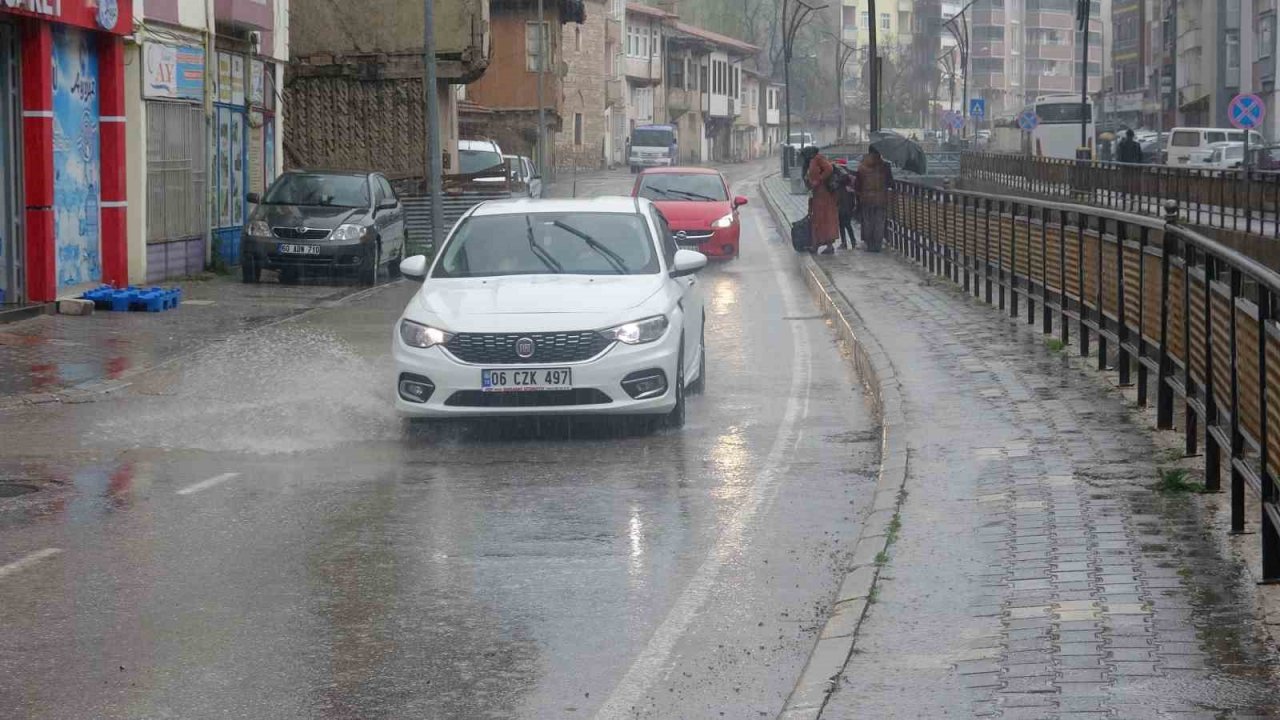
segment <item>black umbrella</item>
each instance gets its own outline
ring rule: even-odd
[[[900,135],[886,133],[873,140],[870,147],[877,150],[885,160],[904,170],[922,175],[927,174],[927,161],[925,153],[918,143]]]

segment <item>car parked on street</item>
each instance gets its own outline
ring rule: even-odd
[[[543,184],[541,175],[537,173],[530,158],[524,156],[504,155],[503,157],[511,169],[511,180],[524,190],[525,195],[530,198],[537,199],[541,198],[543,193]]]
[[[508,182],[502,169],[505,165],[503,150],[495,141],[484,139],[459,139],[459,149],[458,174],[469,175],[485,173],[483,177],[476,178],[474,182],[500,184]]]
[[[393,332],[392,351],[396,369],[396,410],[408,417],[499,416],[563,414],[658,415],[675,427],[684,423],[686,391],[699,392],[706,382],[703,297],[695,273],[707,263],[705,255],[677,247],[664,217],[650,201],[623,197],[566,200],[509,200],[483,203],[470,210],[453,229],[432,262],[419,254],[400,264],[404,276],[424,281],[405,309]]]
[[[713,169],[696,167],[651,168],[640,174],[633,187],[632,195],[653,201],[669,222],[679,246],[697,250],[710,258],[730,259],[738,257],[740,250],[740,217],[738,208],[747,203],[747,198],[740,196],[731,198],[726,180],[721,173]]]
[[[281,282],[294,283],[303,271],[314,270],[332,273],[353,273],[362,284],[374,285],[383,277],[397,272],[406,248],[406,212],[387,179],[379,173],[330,171],[289,171],[279,176],[262,196],[250,192],[248,199],[254,206],[242,231],[241,242],[242,280],[247,283],[258,283],[263,269],[278,271]]]
[[[1227,141],[1212,144],[1206,148],[1210,151],[1207,157],[1195,167],[1226,170],[1231,169],[1238,169],[1243,166],[1244,156],[1244,142],[1233,142]]]

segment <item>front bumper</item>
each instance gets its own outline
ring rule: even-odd
[[[242,233],[241,244],[242,262],[255,262],[259,268],[275,270],[286,268],[311,268],[335,271],[356,271],[373,261],[372,244],[356,242],[335,243],[326,241],[288,240],[254,237]],[[318,254],[310,255],[285,254],[280,251],[280,245],[294,244],[315,246],[319,248]]]
[[[393,331],[392,352],[395,367],[395,410],[404,417],[495,417],[557,415],[642,415],[665,414],[673,409],[676,401],[674,387],[677,369],[681,329],[674,323],[661,340],[643,345],[614,344],[592,360],[576,363],[545,364],[487,365],[463,363],[439,346],[425,349],[408,346],[400,339],[398,325]],[[590,404],[559,404],[508,406],[481,406],[474,404],[496,393],[480,393],[482,369],[534,370],[561,367],[571,368],[574,398],[590,399]],[[622,381],[630,375],[648,370],[661,370],[667,378],[667,390],[656,397],[639,400],[632,399],[622,387]],[[400,380],[407,375],[428,379],[434,387],[426,403],[406,401],[400,392]]]
[[[674,160],[669,157],[633,157],[629,159],[629,164],[634,167],[668,167],[674,165]]]
[[[716,229],[702,228],[698,229],[682,228],[673,228],[673,232],[685,231],[689,240],[677,242],[683,248],[694,249],[713,259],[730,259],[738,256],[741,222],[728,228]]]

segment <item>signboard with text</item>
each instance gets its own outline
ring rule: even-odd
[[[192,46],[174,46],[161,43],[147,43],[144,48],[144,73],[143,96],[149,99],[167,99],[201,101],[204,95],[205,69],[205,52],[203,48]]]
[[[133,31],[133,0],[0,0],[0,15],[8,13],[71,25],[92,30],[109,32],[118,35],[130,35]]]

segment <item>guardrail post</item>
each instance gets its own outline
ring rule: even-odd
[[[985,229],[984,233],[985,247],[983,261],[983,277],[985,284],[985,302],[990,305],[992,303],[993,295],[991,276],[991,255],[990,251],[991,241],[990,231],[991,232],[990,220],[991,202],[990,198],[983,198],[985,221]]]
[[[1264,583],[1280,582],[1280,529],[1272,521],[1267,504],[1280,502],[1280,495],[1277,491],[1276,483],[1269,470],[1268,393],[1266,392],[1268,331],[1267,326],[1271,316],[1271,292],[1259,284],[1258,289],[1258,368],[1259,386],[1264,390],[1260,393],[1259,434],[1259,469],[1261,482],[1260,505],[1260,526],[1262,549],[1262,579]]]
[[[1195,394],[1195,382],[1192,376],[1191,356],[1192,352],[1191,321],[1191,268],[1194,261],[1194,249],[1190,243],[1183,241],[1182,246],[1182,282],[1183,294],[1182,331],[1184,356],[1183,362],[1184,416],[1185,451],[1187,456],[1198,455],[1198,417],[1192,404],[1192,399]]]
[[[1085,245],[1085,237],[1084,226],[1086,221],[1083,212],[1078,212],[1077,217],[1077,232],[1078,236],[1077,259],[1078,289],[1077,305],[1079,321],[1080,343],[1080,355],[1083,359],[1090,355],[1090,331],[1087,325],[1088,319],[1088,312],[1086,304]]]
[[[1161,243],[1160,329],[1159,334],[1157,385],[1157,428],[1167,430],[1173,428],[1173,390],[1169,383],[1173,368],[1169,348],[1168,337],[1169,333],[1170,269],[1173,254],[1172,229],[1176,223],[1178,207],[1176,201],[1170,200],[1165,202],[1165,215],[1166,225],[1162,232]]]
[[[1010,305],[1009,314],[1011,318],[1017,318],[1019,313],[1018,304],[1017,233],[1017,220],[1018,204],[1015,200],[1010,207],[1010,226],[1011,230],[1010,249],[1010,267],[1008,275],[1008,282],[1010,297]]]
[[[1205,413],[1204,419],[1206,491],[1217,492],[1221,490],[1221,448],[1213,432],[1219,422],[1219,415],[1215,393],[1214,380],[1213,333],[1214,327],[1212,307],[1213,283],[1216,278],[1215,259],[1205,252],[1203,270],[1204,270],[1203,297],[1205,339],[1204,346],[1204,380],[1203,384]]]
[[[1126,345],[1129,339],[1128,327],[1126,322],[1124,256],[1127,237],[1127,223],[1117,221],[1116,232],[1116,271],[1117,295],[1117,325],[1119,386],[1124,387],[1132,386],[1131,373],[1131,357]]]
[[[1146,294],[1146,252],[1149,242],[1149,228],[1144,225],[1140,228],[1138,258],[1138,295],[1139,299],[1137,344],[1138,354],[1138,380],[1137,401],[1139,406],[1145,408],[1148,404],[1148,369],[1145,362],[1147,355],[1147,346],[1145,338]]]
[[[1238,465],[1244,461],[1244,440],[1240,428],[1239,378],[1238,367],[1238,325],[1237,300],[1240,296],[1242,280],[1240,272],[1233,264],[1229,269],[1229,355],[1231,416],[1229,430],[1231,462],[1231,528],[1233,534],[1242,534],[1245,529],[1245,478]],[[1266,388],[1264,384],[1259,386],[1264,394]]]
[[[1049,297],[1047,274],[1047,257],[1048,249],[1047,232],[1049,220],[1049,209],[1042,207],[1040,220],[1041,232],[1041,297],[1042,319],[1042,333],[1048,335],[1052,333],[1052,318]]]

